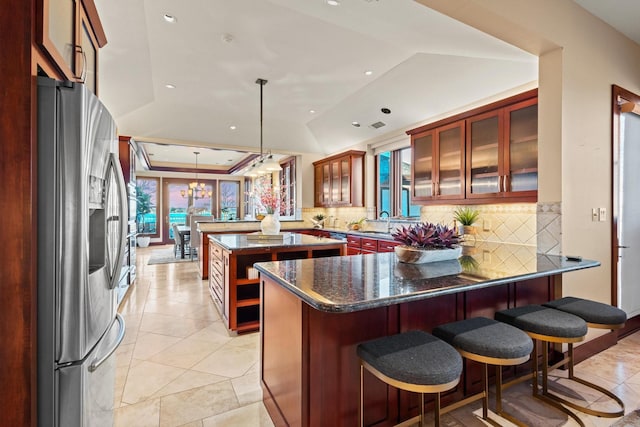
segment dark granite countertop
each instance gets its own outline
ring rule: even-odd
[[[322,246],[340,244],[345,244],[345,241],[320,237],[298,233],[288,232],[283,232],[284,238],[281,240],[250,240],[247,234],[214,234],[208,236],[211,242],[216,243],[228,250],[233,251],[237,251],[246,249],[265,248],[276,248],[302,246]]]
[[[560,256],[536,254],[536,248],[531,246],[488,243],[479,243],[475,246],[465,246],[462,257],[457,260],[416,265],[398,262],[395,253],[384,253],[261,263],[254,264],[256,268],[318,310],[329,312],[351,312],[477,289],[599,266],[600,262],[591,260],[569,261]]]

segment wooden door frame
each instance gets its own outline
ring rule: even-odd
[[[170,244],[174,242],[169,237],[169,229],[170,225],[168,220],[169,212],[169,207],[168,186],[171,184],[181,184],[183,183],[187,185],[195,179],[191,178],[163,178],[161,192],[162,204],[161,202],[162,209],[161,213],[162,217],[162,229],[160,233],[161,243],[164,244]],[[214,191],[213,200],[214,206],[212,207],[212,211],[217,210],[218,203],[216,198],[218,189],[217,186],[217,180],[205,179],[200,179],[197,181],[206,183],[211,185]]]
[[[619,176],[620,146],[620,135],[619,131],[620,121],[620,99],[640,104],[640,95],[635,94],[616,85],[612,85],[612,145],[612,203],[611,207],[612,227],[611,264],[611,304],[618,307],[618,294],[617,290],[618,274],[619,240],[618,241],[619,229],[619,220],[618,216],[619,204],[619,199],[618,194],[620,189]]]

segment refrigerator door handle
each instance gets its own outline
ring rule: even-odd
[[[115,174],[115,179],[117,183],[120,210],[119,227],[120,243],[118,246],[118,250],[111,277],[110,289],[114,289],[118,285],[119,276],[118,272],[122,265],[128,230],[127,229],[128,224],[126,220],[128,207],[127,191],[122,170],[121,170],[119,161],[115,153],[110,153],[110,167]]]
[[[88,368],[89,372],[93,372],[97,370],[113,353],[119,346],[122,341],[124,337],[126,328],[124,320],[120,314],[116,314],[116,320],[118,321],[120,328],[118,335],[112,347],[101,357],[96,356],[96,360],[94,360]]]

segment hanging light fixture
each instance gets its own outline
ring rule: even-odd
[[[205,182],[199,182],[198,177],[198,156],[200,153],[196,151],[193,152],[196,156],[196,166],[195,181],[190,183],[188,190],[181,190],[180,193],[183,198],[192,198],[195,200],[210,198],[212,195],[212,191],[207,191]]]
[[[276,162],[271,153],[265,154],[263,150],[263,88],[268,81],[265,79],[258,78],[255,83],[260,85],[260,155],[249,168],[245,174],[245,176],[251,177],[255,177],[260,174],[264,174],[275,171],[279,171],[281,168],[280,164]]]

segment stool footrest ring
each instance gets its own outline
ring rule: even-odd
[[[610,412],[597,410],[580,405],[563,398],[556,393],[552,393],[547,390],[544,394],[550,398],[564,405],[580,411],[587,414],[604,418],[617,418],[623,416],[625,412],[624,404],[620,398],[608,390],[607,390],[600,386],[575,376],[571,376],[566,378],[568,379],[577,382],[595,390],[596,390],[614,400],[619,406],[620,410]]]

